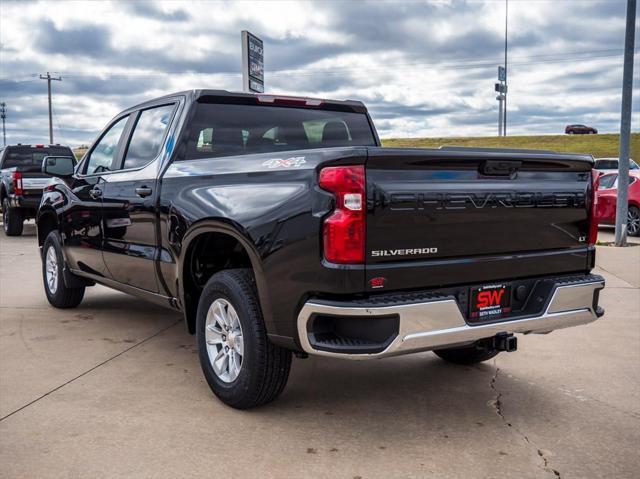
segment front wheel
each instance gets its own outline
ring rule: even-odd
[[[2,209],[3,227],[4,231],[7,236],[20,236],[23,231],[24,217],[23,219],[22,211],[18,208],[11,208],[8,198],[5,198],[2,203]]]
[[[85,287],[69,287],[65,284],[63,273],[65,265],[62,250],[60,236],[56,231],[52,231],[46,238],[43,246],[42,269],[45,293],[50,304],[54,307],[64,309],[77,307],[82,301],[85,291]]]
[[[640,236],[640,209],[634,206],[629,206],[628,210],[627,231],[630,236]]]
[[[489,360],[496,356],[499,352],[497,349],[484,347],[479,341],[471,345],[459,348],[450,348],[433,351],[435,354],[445,361],[457,364],[468,365],[477,363]]]
[[[208,281],[201,295],[198,305],[196,331],[200,362],[205,377],[213,393],[226,404],[237,409],[247,409],[271,402],[282,392],[288,379],[292,357],[291,352],[271,343],[267,337],[254,281],[250,270],[242,269],[233,269],[214,274]]]

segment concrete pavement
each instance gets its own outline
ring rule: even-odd
[[[43,294],[33,225],[28,225],[24,237],[0,239],[0,478],[196,477],[280,478],[285,477],[368,478],[424,477],[453,478],[626,478],[637,477],[640,462],[640,247],[598,249],[598,271],[608,279],[601,301],[607,312],[604,319],[588,326],[558,331],[546,336],[519,336],[519,352],[499,355],[494,361],[469,368],[446,364],[430,353],[377,361],[355,362],[321,359],[294,360],[291,377],[281,398],[269,406],[246,412],[233,411],[214,398],[202,377],[193,338],[185,333],[179,315],[102,287],[89,288],[83,304],[75,310],[61,311],[49,307]],[[607,242],[612,233],[603,230],[600,239]]]

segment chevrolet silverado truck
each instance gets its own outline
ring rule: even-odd
[[[4,233],[8,236],[18,236],[22,234],[24,221],[35,217],[37,209],[41,200],[43,189],[50,180],[48,176],[41,174],[41,168],[42,160],[47,156],[52,155],[73,157],[72,151],[67,147],[56,145],[18,145],[10,145],[0,149],[0,203],[2,211],[3,227]]]
[[[605,313],[597,302],[605,280],[590,272],[594,266],[597,225],[594,219],[596,182],[592,156],[528,150],[446,148],[436,149],[382,148],[370,116],[361,102],[196,90],[170,95],[124,110],[108,124],[76,167],[67,158],[47,158],[42,171],[58,178],[44,192],[37,220],[45,292],[50,304],[61,309],[79,306],[86,287],[98,283],[182,312],[187,330],[196,337],[203,374],[215,395],[233,408],[244,409],[271,402],[286,386],[293,355],[353,359],[381,358],[430,350],[451,363],[473,364],[517,348],[515,333],[542,333],[592,322]]]

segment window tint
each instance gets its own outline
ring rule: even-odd
[[[617,189],[618,187],[619,180],[619,176],[617,175],[616,174],[616,178],[612,186],[612,188]],[[634,177],[630,176],[628,177],[629,185],[629,186],[633,184],[634,183],[636,179]]]
[[[107,171],[111,171],[114,160],[118,150],[119,141],[129,116],[126,116],[114,123],[102,138],[92,151],[87,161],[87,165],[85,171],[86,175],[101,173]]]
[[[599,189],[605,189],[612,188],[613,185],[617,178],[617,174],[609,174],[611,175],[606,175],[602,176],[599,180]]]
[[[171,104],[145,110],[142,111],[138,119],[126,153],[123,168],[127,169],[139,167],[146,165],[156,157],[160,151],[164,137],[176,105]]]
[[[632,170],[636,170],[640,169],[640,167],[635,161],[631,160],[630,161],[629,169]]]
[[[46,147],[40,148],[28,146],[11,146],[7,148],[4,161],[2,168],[23,167],[33,167],[27,169],[40,169],[44,157],[49,156],[73,156],[72,152],[69,148],[63,147]]]
[[[618,168],[618,160],[596,160],[595,165],[594,165],[596,169],[606,170],[609,169],[617,170]]]
[[[366,115],[361,113],[305,108],[253,105],[200,103],[196,106],[196,111],[191,127],[186,159],[191,159],[237,155],[265,152],[275,152],[338,146],[375,146],[375,139]]]

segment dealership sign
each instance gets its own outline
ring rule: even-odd
[[[246,92],[251,92],[264,93],[264,56],[263,41],[254,35],[244,29],[241,34],[242,42],[243,82],[243,90]]]

